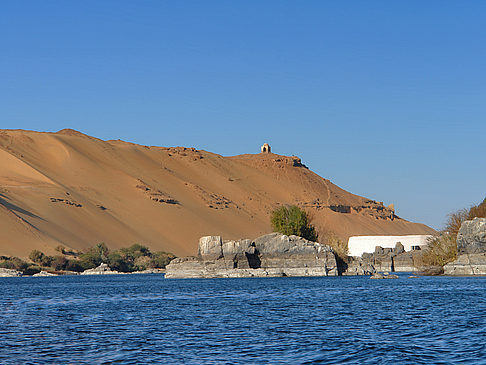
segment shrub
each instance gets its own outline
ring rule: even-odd
[[[80,272],[84,271],[84,269],[80,263],[79,260],[73,259],[75,260],[69,260],[68,258],[68,261],[65,267],[65,270],[69,271]]]
[[[486,197],[481,204],[474,206],[473,205],[470,209],[468,214],[468,218],[469,220],[474,218],[477,217],[482,218],[486,218]]]
[[[40,266],[36,265],[30,265],[25,269],[23,271],[23,275],[33,275],[38,273],[42,271],[42,269]]]
[[[345,262],[348,256],[348,246],[347,242],[344,241],[339,238],[334,232],[331,232],[326,235],[324,243],[330,246],[333,250],[336,255],[341,261]]]
[[[54,259],[52,256],[45,255],[44,253],[38,250],[33,250],[29,255],[29,259],[33,261],[33,262],[45,267],[50,267]]]
[[[318,235],[314,226],[310,224],[308,215],[305,211],[294,205],[292,206],[283,206],[273,211],[271,218],[272,227],[274,231],[287,235],[294,235],[302,237],[308,240],[316,242],[318,238]]]
[[[130,272],[134,271],[133,258],[122,255],[119,251],[115,251],[115,252],[110,253],[108,257],[108,265],[113,269],[117,271],[126,272]]]
[[[170,253],[160,251],[158,252],[154,252],[151,257],[151,259],[148,265],[149,268],[165,268],[176,256]]]
[[[28,263],[21,259],[17,257],[2,257],[0,261],[0,267],[2,268],[11,269],[19,271],[24,271],[29,265]]]
[[[135,260],[134,265],[135,270],[140,271],[146,270],[149,266],[149,264],[151,260],[149,256],[140,256]]]
[[[60,253],[63,254],[65,254],[66,250],[66,249],[63,245],[59,245],[57,246],[56,246],[55,250]]]
[[[149,248],[140,244],[133,244],[133,245],[127,248],[123,248],[119,250],[121,256],[127,260],[132,261],[132,265],[136,259],[140,257],[149,256],[151,255]]]
[[[452,237],[456,238],[459,230],[463,222],[468,219],[469,211],[465,209],[461,209],[448,215],[448,219],[446,223],[445,231]]]
[[[455,260],[457,256],[457,250],[456,237],[449,233],[443,233],[432,237],[428,239],[427,245],[423,251],[421,256],[423,265],[428,266],[443,266],[446,264]]]
[[[56,270],[60,271],[61,270],[65,270],[76,271],[68,269],[72,261],[63,256],[56,256],[54,257],[53,258],[52,267]]]
[[[452,213],[448,215],[448,219],[446,224],[445,231],[449,233],[452,237],[457,237],[458,232],[463,222],[467,220],[470,220],[476,217],[482,218],[486,218],[486,198],[480,204],[471,206],[469,209],[462,209]]]
[[[469,209],[462,209],[448,215],[448,217],[444,231],[428,240],[427,246],[423,251],[421,256],[424,266],[443,266],[446,264],[455,260],[457,256],[457,236],[462,223],[467,220],[470,220],[476,217],[486,217],[486,198],[480,204],[471,206]]]
[[[135,244],[127,248],[123,248],[110,254],[108,258],[108,263],[111,268],[115,270],[125,272],[142,271],[151,268],[164,268],[171,260],[175,258],[175,255],[164,252],[156,252],[152,253],[149,248],[140,244]]]
[[[45,255],[44,254],[44,253],[38,250],[32,250],[30,254],[29,255],[29,259],[33,261],[35,263],[41,263]]]
[[[38,250],[34,250],[29,254],[29,258],[36,264],[33,265],[15,257],[0,256],[0,267],[22,271],[27,275],[31,275],[40,271],[45,267],[60,271],[74,271],[78,272],[99,266],[103,262],[107,263],[112,269],[122,272],[132,272],[138,270],[144,270],[148,268],[164,268],[171,260],[175,258],[174,254],[163,252],[156,252],[152,253],[149,248],[140,244],[134,244],[127,248],[123,248],[117,251],[109,252],[108,247],[103,243],[99,243],[83,253],[79,255],[79,259],[66,257],[65,254],[76,254],[75,252],[62,249],[58,246],[55,250],[59,252],[63,251],[64,255],[49,256]]]

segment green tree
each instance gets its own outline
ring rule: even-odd
[[[124,248],[120,249],[120,251],[122,255],[128,258],[132,258],[134,260],[140,257],[145,256],[150,256],[151,254],[149,248],[140,244],[134,244],[128,248]]]
[[[86,252],[79,256],[80,265],[85,269],[93,268],[99,266],[103,262],[107,262],[108,260],[109,250],[105,243],[99,243],[91,248]]]
[[[128,257],[120,252],[121,251],[114,251],[108,255],[108,265],[113,269],[117,271],[124,272],[130,272],[134,271],[134,268],[133,257]]]
[[[318,238],[318,235],[314,226],[310,222],[309,216],[305,211],[294,205],[290,206],[283,206],[277,209],[272,212],[271,221],[272,227],[274,231],[287,235],[294,235],[302,237],[308,240],[316,242]]]

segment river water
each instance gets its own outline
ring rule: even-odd
[[[240,364],[245,363],[266,364],[357,364],[396,363],[413,364],[486,363],[486,278],[423,277],[411,279],[404,275],[395,280],[371,280],[367,277],[214,279],[167,280],[160,275],[115,275],[111,276],[80,276],[25,278],[0,278],[0,364],[40,363],[101,364],[119,363],[124,364],[156,363],[163,364]]]

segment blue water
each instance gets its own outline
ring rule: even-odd
[[[367,277],[167,280],[157,275],[117,275],[32,278],[0,278],[0,364],[40,363],[103,364],[107,363],[212,364],[268,363],[277,364],[349,364],[404,363],[411,364],[486,363],[486,278],[423,277],[411,280],[404,276],[396,280],[371,280]]]

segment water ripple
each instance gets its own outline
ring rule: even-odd
[[[94,277],[18,278],[0,279],[0,364],[30,363],[105,364],[138,364],[142,363],[199,364],[379,364],[383,363],[426,364],[471,364],[486,363],[486,278],[452,278],[440,277],[409,280],[404,276],[397,280],[375,281],[364,277],[346,278],[294,278],[187,280],[165,280],[156,275]]]

